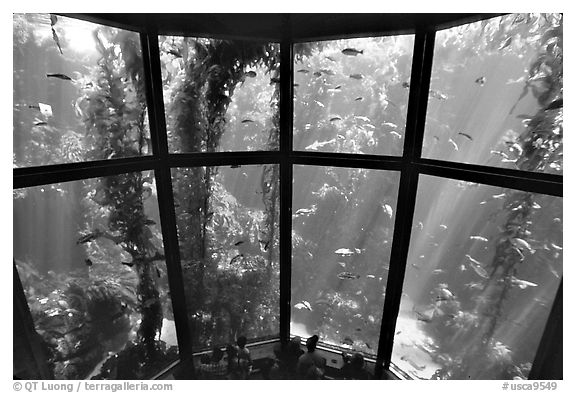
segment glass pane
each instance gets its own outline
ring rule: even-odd
[[[168,287],[154,175],[150,173],[135,173],[14,190],[13,203],[14,257],[37,332],[43,341],[55,379],[143,379],[152,377],[179,358]]]
[[[379,337],[391,248],[400,173],[375,170],[327,167],[294,166],[294,175],[293,218],[292,249],[291,334],[307,337],[317,333],[323,342],[356,351],[361,351],[370,356],[375,356]]]
[[[402,155],[409,90],[405,87],[410,77],[414,39],[414,35],[363,38],[294,44],[294,150],[368,154]]]
[[[126,157],[150,154],[143,68],[139,34],[51,14],[13,14],[13,163],[15,167],[34,166]]]
[[[560,14],[512,14],[438,32],[435,43],[434,58],[422,157],[522,170],[563,174],[563,20]]]
[[[245,336],[249,340],[271,336],[277,337],[279,333],[279,266],[278,249],[279,167],[275,165],[254,165],[250,166],[178,168],[172,170],[172,174],[182,269],[194,349],[217,345],[234,344],[238,336]]]
[[[159,36],[159,43],[169,146],[172,153],[270,150],[278,150],[279,138],[279,92],[280,44],[169,36]]]
[[[403,293],[397,325],[392,360],[397,366],[417,378],[434,379],[498,379],[527,378],[562,276],[563,261],[562,246],[562,198],[421,175],[419,186]]]

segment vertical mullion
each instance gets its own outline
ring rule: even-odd
[[[285,36],[280,45],[281,56],[280,63],[280,242],[279,246],[280,262],[280,339],[282,343],[287,343],[290,338],[291,266],[292,196],[292,179],[293,171],[291,159],[292,143],[293,108],[293,47],[289,35],[289,16],[285,16],[284,22]]]
[[[155,171],[159,209],[170,292],[174,319],[179,349],[179,355],[182,360],[188,359],[192,354],[192,333],[189,329],[189,325],[181,266],[171,176],[168,158],[169,158],[168,146],[163,99],[160,59],[157,30],[153,24],[148,22],[146,27],[146,33],[141,35],[149,121],[153,153],[160,161],[159,170]]]
[[[434,32],[427,32],[418,30],[415,38],[410,90],[403,157],[403,166],[399,188],[399,196],[396,213],[389,272],[387,280],[386,291],[375,371],[375,378],[380,379],[384,370],[388,370],[390,364],[393,346],[395,328],[400,306],[408,254],[418,186],[418,172],[415,162],[420,158],[424,133],[426,112],[434,46]]]

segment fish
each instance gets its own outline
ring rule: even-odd
[[[447,225],[443,224],[440,224],[440,227],[445,230],[447,230]]]
[[[313,101],[317,104],[317,105],[321,107],[325,107],[325,105],[323,103],[316,100]]]
[[[402,138],[402,135],[399,133],[395,131],[391,131],[390,134],[398,138]]]
[[[239,168],[242,166],[240,165],[234,164],[236,165],[231,165],[230,168],[234,169]]]
[[[69,75],[59,74],[46,74],[46,78],[56,78],[61,79],[64,81],[70,81],[73,79],[68,76]]]
[[[550,247],[551,245],[554,249],[559,250],[563,250],[563,247],[559,246],[554,243],[550,243]]]
[[[539,285],[525,280],[521,280],[513,276],[510,279],[510,283],[514,285],[516,285],[521,289],[525,289],[528,287],[536,287]]]
[[[298,87],[300,85],[298,83],[294,83],[293,85],[294,87]]]
[[[469,140],[473,140],[473,139],[469,134],[461,132],[457,132],[459,133],[456,135],[461,135],[469,139]]]
[[[488,239],[484,237],[475,235],[473,235],[469,237],[472,240],[479,240],[484,242],[488,242]]]
[[[352,56],[356,56],[359,54],[363,54],[363,50],[358,50],[354,48],[345,48],[340,52],[346,55]]]
[[[306,74],[310,72],[308,69],[301,69],[296,71],[299,73],[304,73]]]
[[[346,336],[341,342],[343,344],[352,346],[354,343],[354,342],[350,337]]]
[[[52,26],[52,37],[58,48],[61,54],[63,55],[63,53],[58,36],[54,28]]]
[[[306,309],[310,311],[314,311],[313,310],[309,302],[304,300],[304,301],[298,303],[293,306],[297,309]]]
[[[385,122],[381,124],[383,124],[384,125],[392,128],[396,128],[395,129],[399,127],[395,124],[390,122]]]
[[[86,265],[90,267],[91,266],[93,265],[93,262],[88,258],[87,257],[84,261]]]
[[[355,254],[355,251],[353,251],[347,248],[341,248],[336,250],[335,249],[334,253],[341,256],[350,256]]]
[[[368,349],[371,349],[371,346],[366,342],[364,342],[364,343]]]
[[[386,213],[389,217],[390,218],[392,218],[393,214],[393,210],[391,206],[388,204],[384,204],[382,207]]]
[[[478,85],[483,86],[486,82],[486,78],[483,76],[480,77],[475,80],[475,83],[480,84]]]
[[[435,269],[431,272],[434,274],[439,274],[444,272],[444,270],[442,269]]]
[[[420,220],[417,225],[417,227],[421,230],[423,230],[423,224]]]
[[[245,77],[254,78],[258,75],[257,74],[255,71],[251,70],[244,73],[244,75]]]
[[[355,274],[348,272],[342,272],[337,275],[338,278],[344,280],[351,280],[360,278],[360,275]]]
[[[183,58],[183,56],[180,51],[181,50],[175,49],[171,49],[167,51],[167,53],[172,55],[177,58]]]
[[[366,122],[370,122],[370,119],[368,117],[364,116],[353,116],[357,119],[358,119],[362,120]]]
[[[318,150],[318,148],[323,147],[326,145],[334,143],[337,140],[334,138],[332,139],[327,141],[321,142],[316,141],[310,145],[306,147],[305,146],[305,150]]]
[[[356,80],[360,80],[364,78],[365,77],[361,74],[352,74],[348,76],[350,77],[349,78],[355,79]]]
[[[370,124],[365,124],[361,127],[364,127],[372,129],[376,129],[376,127],[374,125]]]
[[[234,262],[240,258],[244,257],[243,256],[243,254],[239,254],[237,255],[230,260],[230,264],[234,263]]]
[[[411,266],[416,269],[419,270],[420,270],[420,267],[417,265],[413,263],[412,262]]]
[[[524,249],[529,251],[532,255],[536,252],[535,251],[526,240],[519,238],[514,238],[510,239],[510,241],[513,245],[520,249]]]
[[[347,138],[343,135],[339,134],[337,136],[338,139],[344,140]]]
[[[455,150],[457,151],[459,150],[458,146],[455,142],[455,141],[450,138],[449,138],[448,142],[452,144]]]
[[[239,241],[235,243],[234,242],[234,246],[238,246],[244,243],[244,241]]]
[[[356,97],[354,101],[362,101],[363,99],[363,97],[357,97],[357,99]]]
[[[492,198],[495,199],[501,199],[505,197],[506,197],[506,193],[501,193],[503,194],[493,195]]]
[[[157,277],[159,278],[161,277],[161,273],[158,267],[156,267],[156,269]]]
[[[245,119],[240,122],[243,124],[255,122],[253,120],[249,119]]]
[[[339,116],[335,116],[335,117],[330,118],[329,122],[330,120],[330,122],[335,121],[342,120]]]
[[[555,100],[552,102],[544,109],[545,111],[559,109],[563,107],[563,98],[558,98],[560,99]]]
[[[52,117],[53,115],[52,108],[50,105],[41,103],[38,103],[38,109],[40,110],[41,114],[45,116],[46,117]]]
[[[322,69],[318,71],[327,75],[334,76],[335,74],[335,72],[333,70],[329,69]]]
[[[470,264],[474,271],[481,277],[485,279],[488,279],[489,277],[488,272],[480,265],[474,264],[472,263]]]
[[[336,61],[333,57],[329,56],[325,56],[325,58],[331,61],[335,62]]]
[[[58,19],[56,15],[52,14],[50,14],[51,27],[52,26],[56,25],[56,24],[58,21]]]
[[[431,316],[430,313],[423,313],[416,311],[415,311],[418,320],[424,322],[428,323],[432,321],[432,319],[433,313]]]
[[[432,90],[430,92],[430,96],[437,99],[442,100],[446,100],[448,97],[444,94],[438,91]]]
[[[397,335],[398,335],[402,333],[402,331],[398,331],[394,334]]]
[[[498,50],[502,50],[511,45],[513,36],[509,36],[499,47]]]
[[[317,71],[312,74],[317,77],[321,77],[322,75],[322,73]]]
[[[35,121],[34,124],[34,126],[43,126],[48,125],[48,123],[44,121]]]
[[[478,265],[482,265],[482,263],[478,261],[473,258],[468,254],[464,255],[468,258],[471,263]]]
[[[496,155],[500,156],[507,159],[510,157],[505,153],[501,151],[491,150],[490,149],[490,153]]]
[[[410,86],[410,83],[408,82],[403,82],[402,85],[402,87],[407,88],[411,87]]]
[[[89,242],[95,240],[97,237],[97,235],[93,233],[88,233],[88,234],[81,236],[76,242],[76,244],[81,244]]]
[[[134,263],[130,262],[122,262],[120,263],[129,267],[133,267],[134,265]]]
[[[368,274],[366,277],[368,278],[375,279],[375,276],[371,274]]]

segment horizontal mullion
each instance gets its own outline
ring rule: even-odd
[[[88,14],[66,13],[55,13],[55,15],[59,15],[84,21],[126,30],[138,32],[143,32],[145,25],[143,15],[127,14]]]
[[[17,168],[13,169],[13,188],[15,189],[84,179],[114,175],[124,173],[154,169],[158,168],[160,164],[158,158],[150,156],[145,157],[135,157],[120,159],[92,161],[44,166],[40,167]]]
[[[167,159],[169,167],[186,167],[209,166],[244,165],[273,164],[279,164],[281,160],[281,156],[279,152],[232,152],[210,153],[192,153],[170,154]]]
[[[391,170],[401,170],[404,166],[402,157],[390,156],[362,155],[354,154],[332,153],[322,153],[294,152],[288,157],[292,164],[299,165],[315,165],[319,166],[323,165],[328,166],[346,167]]]
[[[429,175],[460,180],[489,185],[521,190],[529,192],[534,192],[561,197],[563,196],[563,185],[562,176],[556,175],[514,170],[457,163],[452,163],[422,159],[414,164],[419,173]]]

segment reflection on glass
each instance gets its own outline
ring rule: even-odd
[[[51,14],[13,14],[13,163],[15,167],[47,165],[91,160],[117,158],[150,154],[143,70],[139,34]]]
[[[152,377],[178,358],[177,344],[169,295],[157,201],[153,174],[136,172],[119,175],[15,190],[13,203],[14,215],[14,258],[37,332],[43,341],[52,372],[56,379],[142,379]]]
[[[294,149],[298,150],[368,154],[402,155],[408,96],[408,89],[404,87],[410,78],[414,35],[377,37],[295,44],[294,49],[295,57],[294,74]]]
[[[294,166],[294,188],[293,205],[291,319],[291,334],[306,337],[317,333],[321,341],[356,351],[361,351],[371,356],[375,355],[378,343],[393,232],[399,177],[399,173],[373,170],[328,167]]]
[[[522,170],[562,174],[563,157],[563,51],[562,16],[557,14],[513,14],[437,32],[423,151],[423,157]]]
[[[176,153],[230,151],[278,150],[279,126],[279,85],[280,44],[170,36],[159,36],[159,44],[169,145],[170,151]]]
[[[279,167],[275,165],[180,168],[172,170],[172,174],[181,260],[189,318],[193,335],[193,345],[195,349],[216,345],[233,344],[238,336],[244,335],[249,339],[277,336],[279,332],[279,270],[278,247]]]
[[[414,377],[428,379],[498,379],[527,378],[562,276],[562,198],[421,175],[400,311],[397,322],[392,362]]]

